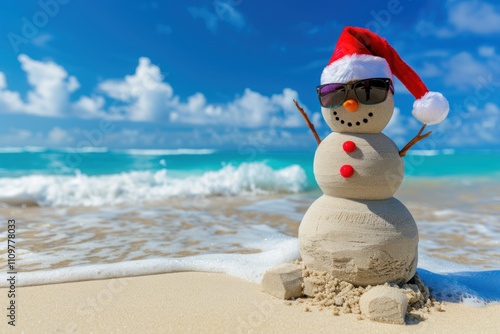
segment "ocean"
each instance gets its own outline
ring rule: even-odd
[[[40,147],[0,148],[0,218],[4,223],[1,228],[0,247],[2,254],[7,254],[7,222],[15,219],[16,265],[19,286],[189,270],[224,272],[257,283],[269,267],[299,258],[297,232],[302,216],[313,201],[321,195],[312,171],[314,152],[266,152],[255,149],[230,152],[205,149],[149,150],[115,150],[103,148],[65,149],[52,149]],[[411,150],[405,158],[405,180],[395,195],[412,212],[419,229],[419,273],[435,295],[444,300],[480,305],[500,302],[500,151],[491,150],[473,151],[447,149],[427,151]],[[5,255],[0,266],[3,272],[8,272],[7,259]]]

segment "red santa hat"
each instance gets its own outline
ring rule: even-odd
[[[395,50],[387,41],[376,34],[366,29],[354,27],[345,27],[338,41],[332,56],[328,64],[324,69],[321,76],[321,84],[332,83],[343,83],[370,78],[392,78],[392,73],[399,79],[416,99],[414,103],[412,113],[414,117],[423,123],[431,125],[439,123],[445,119],[449,111],[449,103],[441,93],[429,91],[417,73],[405,62],[401,58]]]

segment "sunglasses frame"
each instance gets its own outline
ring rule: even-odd
[[[345,84],[343,83],[329,83],[317,86],[316,89],[319,101],[321,106],[325,108],[335,108],[341,106],[345,100],[347,96],[349,91],[354,91],[354,94],[358,100],[359,103],[367,105],[372,105],[384,102],[387,98],[389,88],[394,95],[394,89],[392,81],[390,78],[369,78],[367,79],[358,80],[354,82]],[[367,103],[361,102],[356,92],[353,87],[359,83],[368,80],[381,80],[385,83],[385,87],[386,93],[384,99],[378,102],[374,103]],[[334,85],[332,84],[338,85],[344,87],[345,91],[343,102],[338,105],[332,106],[325,106],[322,104],[320,92],[322,88],[329,85]]]

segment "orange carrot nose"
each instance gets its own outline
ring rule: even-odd
[[[348,99],[350,100],[346,100],[343,104],[344,108],[351,112],[355,112],[358,108],[358,103],[357,101],[353,99]]]

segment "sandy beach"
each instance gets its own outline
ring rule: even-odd
[[[290,305],[261,291],[260,285],[222,274],[194,272],[183,272],[166,274],[26,287],[18,288],[16,327],[9,326],[5,319],[0,328],[2,333],[209,333],[316,333],[320,332],[355,333],[497,333],[500,326],[500,304],[483,307],[473,307],[462,304],[446,303],[443,312],[431,312],[427,319],[416,324],[402,326],[378,323],[367,320],[359,320],[356,315],[343,315],[335,316],[328,312],[314,309],[307,313],[303,304],[295,302]],[[4,287],[0,292],[3,297],[8,293]]]

